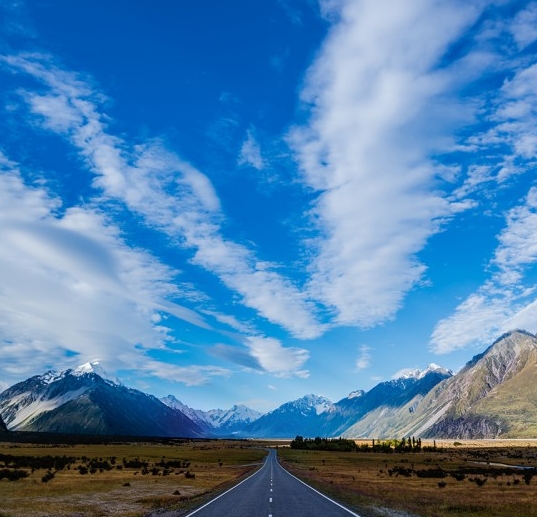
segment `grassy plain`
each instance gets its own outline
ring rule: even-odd
[[[436,441],[438,451],[396,453],[304,451],[290,449],[285,441],[265,442],[210,440],[204,441],[169,441],[165,443],[136,442],[62,445],[0,442],[0,517],[140,517],[167,510],[182,513],[199,504],[211,493],[226,488],[256,468],[265,457],[265,446],[277,446],[281,462],[297,476],[356,509],[362,517],[414,515],[424,517],[537,517],[537,473],[512,467],[518,466],[537,467],[537,441]],[[1,475],[7,471],[28,473],[27,477],[11,481]]]
[[[402,515],[388,509],[393,509],[423,517],[537,517],[537,471],[512,468],[518,466],[537,467],[537,441],[476,441],[469,442],[437,441],[438,452],[393,453],[304,451],[280,448],[279,455],[282,462],[291,472],[312,485],[358,509],[362,516]]]
[[[44,445],[13,443],[0,443],[0,478],[3,472],[25,472],[29,476],[13,481],[0,479],[0,517],[99,517],[104,516],[139,517],[161,508],[175,509],[186,508],[199,500],[203,495],[232,483],[257,467],[267,453],[262,448],[246,442],[236,441],[178,441],[174,443],[121,443],[70,445]]]

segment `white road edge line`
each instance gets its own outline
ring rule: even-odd
[[[189,517],[195,514],[211,504],[217,500],[230,492],[251,478],[259,473],[265,468],[270,457],[270,451],[262,467],[260,468],[252,474],[242,481],[216,497],[212,499],[208,502],[185,516],[185,517]]]
[[[328,500],[337,506],[348,512],[350,514],[356,517],[361,517],[360,515],[355,513],[336,501],[327,496],[306,483],[286,470],[278,461],[277,457],[276,455],[276,460],[278,464],[283,471],[304,485],[324,498]]]

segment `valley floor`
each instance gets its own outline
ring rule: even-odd
[[[264,446],[276,447],[281,462],[297,476],[353,508],[363,517],[503,517],[537,517],[537,459],[537,440],[450,441],[436,440],[437,450],[414,453],[337,452],[292,450],[282,441],[187,440],[171,443],[50,444],[0,443],[0,517],[150,517],[184,514],[221,490],[232,485],[260,465],[266,453]],[[423,445],[432,447],[434,443],[424,441]]]
[[[497,517],[537,517],[537,440],[488,440],[456,441],[436,440],[437,451],[394,453],[354,452],[350,453],[313,450],[280,449],[280,458],[288,469],[303,480],[355,508],[362,517],[405,517],[409,516],[430,517]],[[435,445],[424,441],[424,447]]]
[[[174,444],[144,442],[71,445],[10,443],[0,443],[0,517],[100,517],[104,515],[112,517],[143,517],[157,510],[172,509],[176,511],[187,508],[215,490],[230,486],[260,465],[267,451],[244,442],[219,440],[185,440]]]

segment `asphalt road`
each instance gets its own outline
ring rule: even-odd
[[[352,516],[359,517],[359,515],[345,508],[299,480],[288,472],[278,463],[275,450],[271,450],[262,468],[248,478],[237,485],[186,516],[205,517],[348,517]]]

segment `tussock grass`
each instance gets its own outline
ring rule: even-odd
[[[537,466],[537,447],[518,442],[513,446],[506,447],[492,446],[468,447],[464,444],[443,448],[437,452],[429,452],[393,454],[365,452],[348,453],[278,449],[282,463],[297,476],[339,499],[362,509],[368,515],[375,515],[375,508],[389,507],[423,517],[537,517],[537,474],[527,484],[523,471],[493,464]]]
[[[103,516],[140,517],[155,509],[164,508],[178,509],[187,505],[192,499],[230,483],[254,469],[265,456],[267,452],[244,441],[190,441],[176,444],[136,443],[85,445],[64,445],[0,444],[0,455],[18,458],[68,457],[73,460],[61,470],[21,468],[29,473],[28,477],[16,481],[0,480],[0,517],[96,517]],[[15,468],[16,460],[6,465],[0,460],[0,468]],[[43,478],[50,471],[54,476],[44,483]],[[95,468],[91,474],[91,465],[100,465],[106,468]],[[87,469],[87,474],[81,474],[80,468]]]

